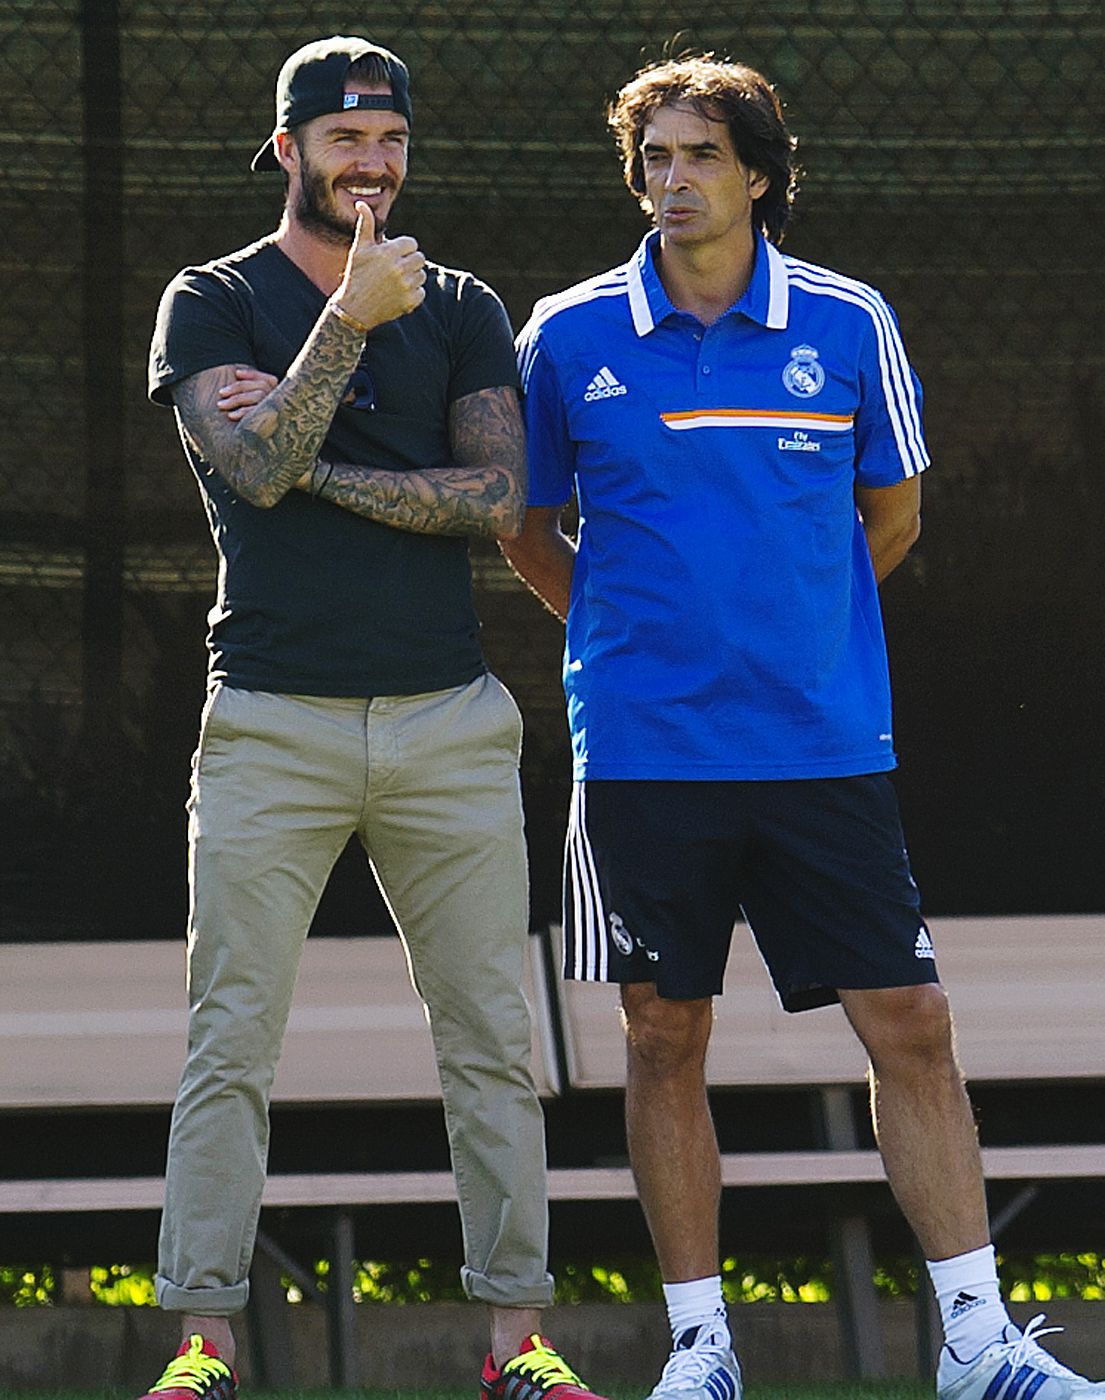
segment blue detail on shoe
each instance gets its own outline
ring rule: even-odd
[[[1066,1367],[1039,1345],[1039,1338],[1061,1329],[1043,1327],[1044,1315],[1036,1315],[1020,1333],[1011,1323],[1001,1337],[982,1350],[973,1362],[963,1363],[948,1346],[943,1349],[937,1375],[937,1400],[1032,1400],[1045,1396],[1050,1400],[1105,1400],[1105,1381],[1092,1381]]]
[[[1006,1391],[1004,1400],[1015,1400],[1022,1388],[1030,1378],[1040,1373],[1026,1363],[1017,1372]]]
[[[1041,1387],[1045,1384],[1047,1377],[1045,1373],[1037,1371],[1030,1383],[1022,1395],[1021,1400],[1032,1400]]]
[[[673,1348],[659,1380],[647,1400],[741,1400],[742,1389],[740,1367],[733,1350],[725,1317],[719,1313],[718,1318],[685,1329],[675,1337]]]
[[[983,1400],[996,1400],[1012,1372],[1010,1364],[1006,1361],[995,1374],[983,1396]]]
[[[706,1389],[714,1400],[735,1400],[736,1394],[736,1382],[730,1372],[723,1368],[719,1368],[710,1374],[704,1384]]]

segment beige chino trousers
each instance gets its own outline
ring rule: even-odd
[[[463,1283],[469,1296],[494,1305],[543,1307],[552,1297],[546,1264],[547,1208],[543,1117],[530,1070],[530,1014],[521,988],[529,906],[518,770],[522,720],[503,684],[488,674],[462,687],[429,694],[361,700],[289,696],[216,686],[204,711],[189,804],[190,891],[188,1052],[172,1120],[156,1288],[162,1307],[202,1315],[231,1315],[244,1307],[267,1161],[269,1098],[306,933],[330,872],[352,832],[359,835],[406,947],[415,988],[427,1006],[441,1083],[464,1239]]]

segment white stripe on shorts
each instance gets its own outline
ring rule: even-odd
[[[608,949],[605,912],[594,859],[586,829],[586,790],[584,782],[578,781],[573,784],[565,853],[565,897],[571,906],[565,911],[571,931],[566,930],[565,958],[565,976],[574,980],[604,981],[608,976]]]

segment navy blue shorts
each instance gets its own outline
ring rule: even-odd
[[[938,981],[932,945],[905,850],[896,795],[888,775],[879,774],[786,781],[712,781],[592,780],[575,784],[565,857],[565,976],[571,979],[655,983],[662,998],[702,998],[721,993],[733,925],[744,914],[785,1009],[798,1011],[839,1001],[837,990],[908,986]]]

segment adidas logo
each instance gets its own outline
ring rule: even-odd
[[[955,1320],[972,1310],[984,1305],[984,1300],[961,1290],[953,1301],[950,1313],[950,1320]]]
[[[584,401],[589,402],[624,395],[628,392],[627,388],[619,382],[607,366],[603,366],[590,382],[584,395]]]
[[[914,947],[914,954],[917,959],[935,959],[935,950],[928,931],[923,925],[919,930]]]

